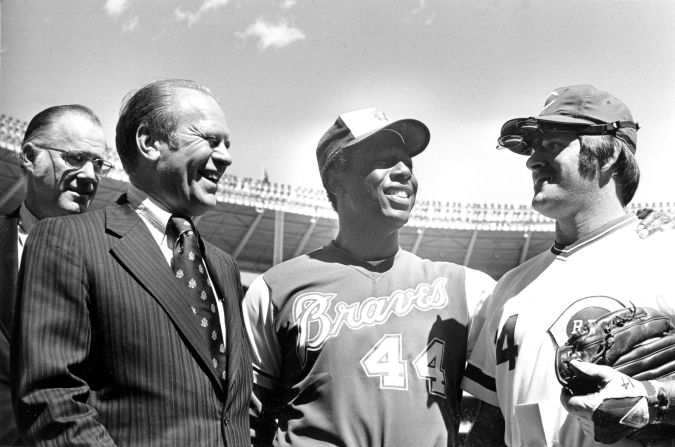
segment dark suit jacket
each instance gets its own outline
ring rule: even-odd
[[[18,255],[17,251],[18,237],[19,207],[13,212],[4,216],[0,216],[0,262],[0,445],[11,445],[19,442],[19,436],[14,419],[12,408],[10,388],[10,347],[9,343],[15,298],[18,267]]]
[[[216,289],[225,309],[228,376],[224,388],[210,362],[208,347],[200,336],[196,321],[184,296],[179,293],[173,273],[147,228],[123,197],[116,205],[79,215],[43,220],[32,230],[23,253],[22,271],[19,277],[19,299],[12,356],[13,365],[12,382],[19,426],[28,441],[48,440],[50,445],[101,445],[250,446],[248,407],[251,391],[250,353],[240,313],[241,285],[237,269],[231,256],[206,242],[204,257]]]

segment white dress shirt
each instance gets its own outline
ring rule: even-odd
[[[169,241],[166,232],[167,225],[172,214],[156,201],[144,192],[133,185],[130,185],[127,193],[128,200],[137,214],[146,225],[163,254],[170,267],[173,254],[173,248],[169,245]],[[216,302],[221,330],[223,338],[223,342],[227,347],[223,304],[215,288],[207,267],[202,259],[203,266],[206,270]]]

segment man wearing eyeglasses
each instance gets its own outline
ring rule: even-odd
[[[60,105],[47,108],[33,117],[26,130],[20,153],[20,162],[26,176],[26,196],[20,207],[8,215],[0,217],[0,247],[3,253],[0,259],[0,422],[0,445],[11,445],[20,441],[14,420],[11,403],[9,377],[9,340],[13,321],[17,274],[25,241],[29,232],[38,221],[44,218],[85,212],[96,192],[100,177],[105,175],[112,165],[104,159],[106,143],[99,119],[89,108],[81,105]]]
[[[512,119],[503,125],[499,146],[524,156],[533,181],[532,208],[555,221],[555,242],[551,248],[507,273],[498,283],[486,306],[486,321],[468,363],[463,383],[463,388],[483,401],[479,416],[469,436],[468,446],[484,445],[589,447],[598,445],[589,426],[562,407],[560,400],[561,387],[555,375],[555,350],[587,322],[631,304],[659,309],[673,314],[675,298],[672,276],[672,249],[675,245],[674,231],[658,231],[647,239],[637,235],[638,218],[626,210],[637,188],[640,174],[635,155],[638,126],[625,104],[612,95],[588,85],[576,85],[557,89],[550,95],[538,117]],[[615,445],[638,446],[640,442],[624,439]]]

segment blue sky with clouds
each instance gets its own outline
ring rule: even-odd
[[[551,90],[560,86],[586,82],[611,92],[626,102],[643,128],[639,132],[638,158],[644,173],[637,201],[675,201],[671,175],[675,154],[671,131],[675,124],[675,1],[669,0],[436,0],[338,0],[1,0],[0,112],[26,120],[48,105],[78,102],[90,106],[101,116],[110,143],[114,144],[114,127],[121,100],[128,91],[152,79],[175,77],[194,78],[211,88],[221,99],[233,134],[233,175],[260,177],[263,165],[275,181],[321,188],[314,155],[315,143],[341,112],[374,105],[393,116],[419,118],[431,128],[430,148],[414,160],[422,198],[447,201],[529,203],[532,183],[522,157],[493,150],[502,123],[510,117],[536,115]]]

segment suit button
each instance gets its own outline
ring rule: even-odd
[[[230,422],[230,419],[228,417],[224,417],[223,420],[223,424],[224,426],[228,426]]]

